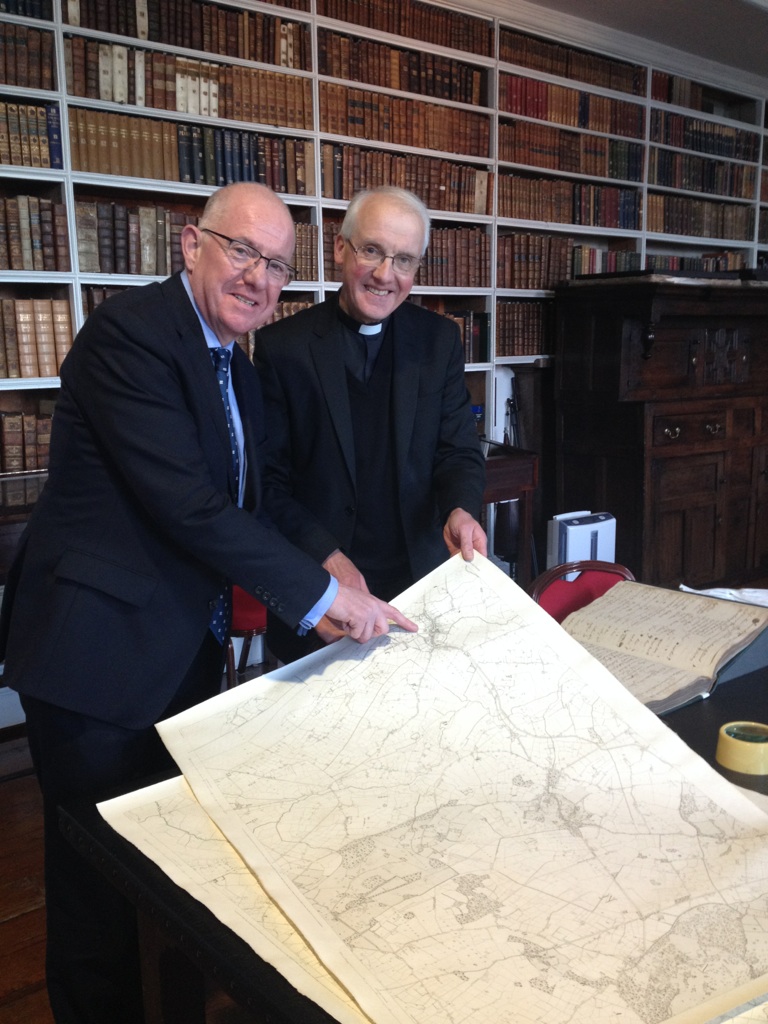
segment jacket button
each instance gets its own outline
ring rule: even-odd
[[[355,514],[356,510],[357,509],[353,506],[347,506],[344,511],[346,515],[351,517]]]

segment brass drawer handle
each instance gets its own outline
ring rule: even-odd
[[[665,437],[671,440],[675,440],[679,437],[682,429],[678,426],[674,428],[666,427],[663,432]]]
[[[718,436],[723,430],[722,424],[716,423],[714,424],[706,424],[705,429],[706,433],[711,436]]]

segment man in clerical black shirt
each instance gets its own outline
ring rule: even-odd
[[[420,200],[407,190],[384,187],[357,194],[351,201],[335,245],[335,259],[342,269],[341,291],[318,305],[261,329],[254,360],[261,376],[270,441],[265,478],[265,506],[282,532],[345,583],[389,600],[459,549],[468,561],[476,550],[486,553],[486,537],[478,521],[484,486],[484,464],[464,378],[463,352],[458,327],[448,319],[407,301],[429,239],[429,215]],[[308,638],[298,638],[271,618],[267,638],[274,655],[287,662],[338,635],[323,619]]]

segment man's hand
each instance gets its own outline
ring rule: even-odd
[[[460,508],[456,508],[450,514],[445,524],[443,531],[444,540],[451,555],[455,554],[460,551],[465,561],[471,561],[475,550],[486,557],[487,553],[487,537],[479,523],[467,512]]]
[[[323,561],[322,566],[333,576],[338,580],[339,584],[368,593],[369,591],[364,577],[349,558],[337,549]]]
[[[335,625],[327,615],[324,615],[318,622],[314,628],[319,637],[323,640],[325,644],[331,644],[341,639],[347,634]]]
[[[328,610],[327,617],[336,629],[363,644],[373,637],[388,634],[391,623],[399,626],[409,632],[417,632],[418,626],[406,617],[394,607],[363,591],[340,584],[337,596]]]

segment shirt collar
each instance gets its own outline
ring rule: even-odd
[[[190,300],[201,325],[206,342],[209,349],[215,349],[220,347],[220,342],[213,331],[205,320],[194,298],[186,269],[184,269],[180,275],[181,281]],[[232,352],[234,347],[235,338],[223,347]]]
[[[376,336],[386,327],[386,320],[376,324],[362,324],[344,311],[339,304],[337,308],[339,318],[344,325],[353,332],[364,336]]]

